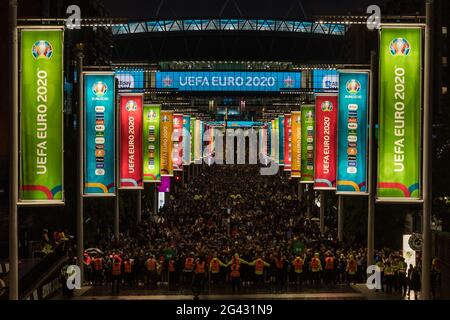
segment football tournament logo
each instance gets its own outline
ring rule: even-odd
[[[126,104],[126,109],[128,112],[132,111],[136,111],[137,109],[137,103],[133,100],[129,100]]]
[[[361,85],[360,82],[355,79],[350,79],[346,84],[346,89],[349,94],[355,95],[359,93],[361,89]]]
[[[156,119],[157,115],[157,113],[155,111],[151,110],[147,113],[147,119]]]
[[[411,48],[409,43],[406,39],[402,38],[396,38],[391,41],[389,50],[392,56],[407,56],[410,54]]]
[[[48,41],[44,40],[39,40],[33,45],[32,49],[32,53],[33,57],[37,60],[42,59],[49,59],[52,57],[53,53],[53,48],[51,44]]]
[[[161,120],[163,122],[169,122],[169,117],[166,115],[164,115]]]
[[[100,81],[99,81],[95,83],[94,84],[92,88],[93,93],[98,97],[104,96],[106,94],[107,90],[107,86],[104,82]]]
[[[330,101],[326,101],[321,104],[321,110],[324,112],[331,112],[333,109],[333,105]]]

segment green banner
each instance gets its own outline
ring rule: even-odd
[[[315,105],[303,105],[301,108],[301,183],[314,183],[314,163],[315,129]]]
[[[63,29],[25,29],[20,31],[20,71],[20,136],[19,203],[35,202],[44,203],[63,203],[63,102]]]
[[[143,132],[144,136],[143,143],[144,152],[143,153],[143,160],[144,182],[160,182],[161,178],[160,173],[160,105],[144,105]]]
[[[380,95],[379,118],[379,134],[377,196],[380,200],[400,200],[404,201],[421,200],[421,157],[420,153],[421,145],[421,69],[422,47],[422,29],[418,27],[383,27],[381,31],[380,48]]]

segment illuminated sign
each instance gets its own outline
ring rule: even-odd
[[[115,76],[118,81],[118,88],[119,90],[138,89],[143,89],[144,87],[144,71],[142,70],[128,70],[124,69],[126,70],[116,70],[115,72]]]
[[[313,86],[314,92],[329,92],[338,91],[339,82],[339,78],[337,70],[327,69],[314,69],[313,72]]]
[[[171,89],[183,91],[259,91],[274,92],[284,90],[293,90],[301,88],[301,72],[268,72],[226,71],[222,72],[218,71],[195,71],[191,72],[187,71],[174,72],[170,71],[164,72],[156,72],[156,89]]]

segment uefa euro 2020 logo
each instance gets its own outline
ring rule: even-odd
[[[163,116],[161,121],[164,122],[169,122],[169,117],[166,115]]]
[[[147,113],[147,119],[156,119],[157,115],[157,113],[155,111],[151,110]]]
[[[40,40],[36,42],[35,42],[33,46],[32,47],[32,53],[33,57],[37,60],[42,59],[49,59],[52,57],[53,53],[53,48],[51,44],[48,41],[44,40]]]
[[[133,111],[133,112],[137,110],[137,105],[135,101],[133,100],[129,100],[126,104],[126,109],[128,112]]]
[[[331,112],[333,109],[333,105],[330,101],[326,101],[321,104],[321,108],[323,112]]]
[[[104,82],[100,81],[99,81],[95,83],[94,84],[92,88],[93,93],[98,97],[104,96],[106,94],[107,90],[107,86]]]
[[[361,86],[360,82],[355,79],[350,79],[352,80],[347,81],[346,85],[346,89],[349,94],[355,95],[359,93],[361,88]]]
[[[392,56],[408,56],[411,50],[410,44],[409,43],[406,39],[402,38],[396,38],[391,41],[389,50]]]

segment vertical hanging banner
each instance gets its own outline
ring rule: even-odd
[[[20,94],[20,147],[19,182],[19,205],[30,204],[38,205],[59,204],[64,204],[63,180],[63,30],[59,28],[51,28],[47,29],[26,29],[20,30]]]
[[[196,119],[195,121],[194,136],[194,143],[195,147],[194,152],[194,162],[197,164],[201,163],[201,145],[202,141],[201,136],[201,128],[200,130],[201,123],[200,119]]]
[[[338,119],[338,146],[337,193],[354,195],[359,194],[367,195],[367,149],[368,127],[368,103],[369,81],[369,71],[339,71],[339,96]]]
[[[191,121],[191,117],[188,115],[184,115],[183,118],[183,165],[188,165],[190,164],[191,154],[191,140],[190,133]]]
[[[420,201],[422,197],[421,186],[421,108],[422,28],[418,27],[393,27],[383,26],[380,32],[380,71],[379,126],[377,201],[398,201],[409,202]]]
[[[173,111],[161,110],[160,135],[160,168],[161,176],[173,176],[173,168],[172,149],[173,145],[172,141],[173,125]]]
[[[204,162],[203,161],[203,153],[205,140],[204,139],[205,126],[205,122],[201,120],[200,121],[200,141],[199,145],[200,163]]]
[[[272,143],[271,145],[272,139],[272,121],[268,121],[270,122],[267,122],[267,155],[271,160],[272,154]]]
[[[196,119],[195,117],[191,117],[190,122],[190,127],[189,131],[190,135],[190,163],[194,163],[195,159],[195,131]]]
[[[144,182],[148,183],[151,182],[161,182],[160,167],[160,121],[161,109],[160,105],[144,105],[143,122],[143,164]]]
[[[336,186],[336,162],[337,140],[337,122],[338,100],[338,94],[325,93],[323,94],[316,94],[316,136],[315,141],[316,145],[315,150],[314,187],[317,190],[335,190]]]
[[[84,96],[85,100],[84,117],[84,145],[85,149],[84,154],[84,196],[97,196],[99,197],[115,195],[115,160],[116,156],[115,151],[115,77],[113,72],[84,72]]]
[[[290,114],[286,114],[285,116],[284,114],[284,162],[285,166],[284,167],[284,171],[291,171],[291,150],[292,146],[291,133],[291,116]]]
[[[314,159],[315,153],[315,124],[316,120],[315,111],[315,105],[303,105],[301,108],[301,179],[300,183],[306,183],[310,184],[314,183],[314,167],[315,163]]]
[[[278,157],[280,166],[284,166],[285,162],[284,161],[284,143],[285,145],[284,138],[284,116],[279,116],[278,119],[278,130],[279,146]]]
[[[120,144],[119,149],[120,161],[119,169],[120,181],[119,188],[124,189],[143,189],[143,160],[142,156],[143,144],[143,94],[120,94],[120,116],[119,120]]]
[[[301,111],[292,111],[290,118],[291,118],[291,177],[296,178],[301,178]]]
[[[183,114],[174,114],[173,119],[173,146],[172,153],[173,167],[174,171],[183,171],[183,134],[182,136],[183,129]]]

